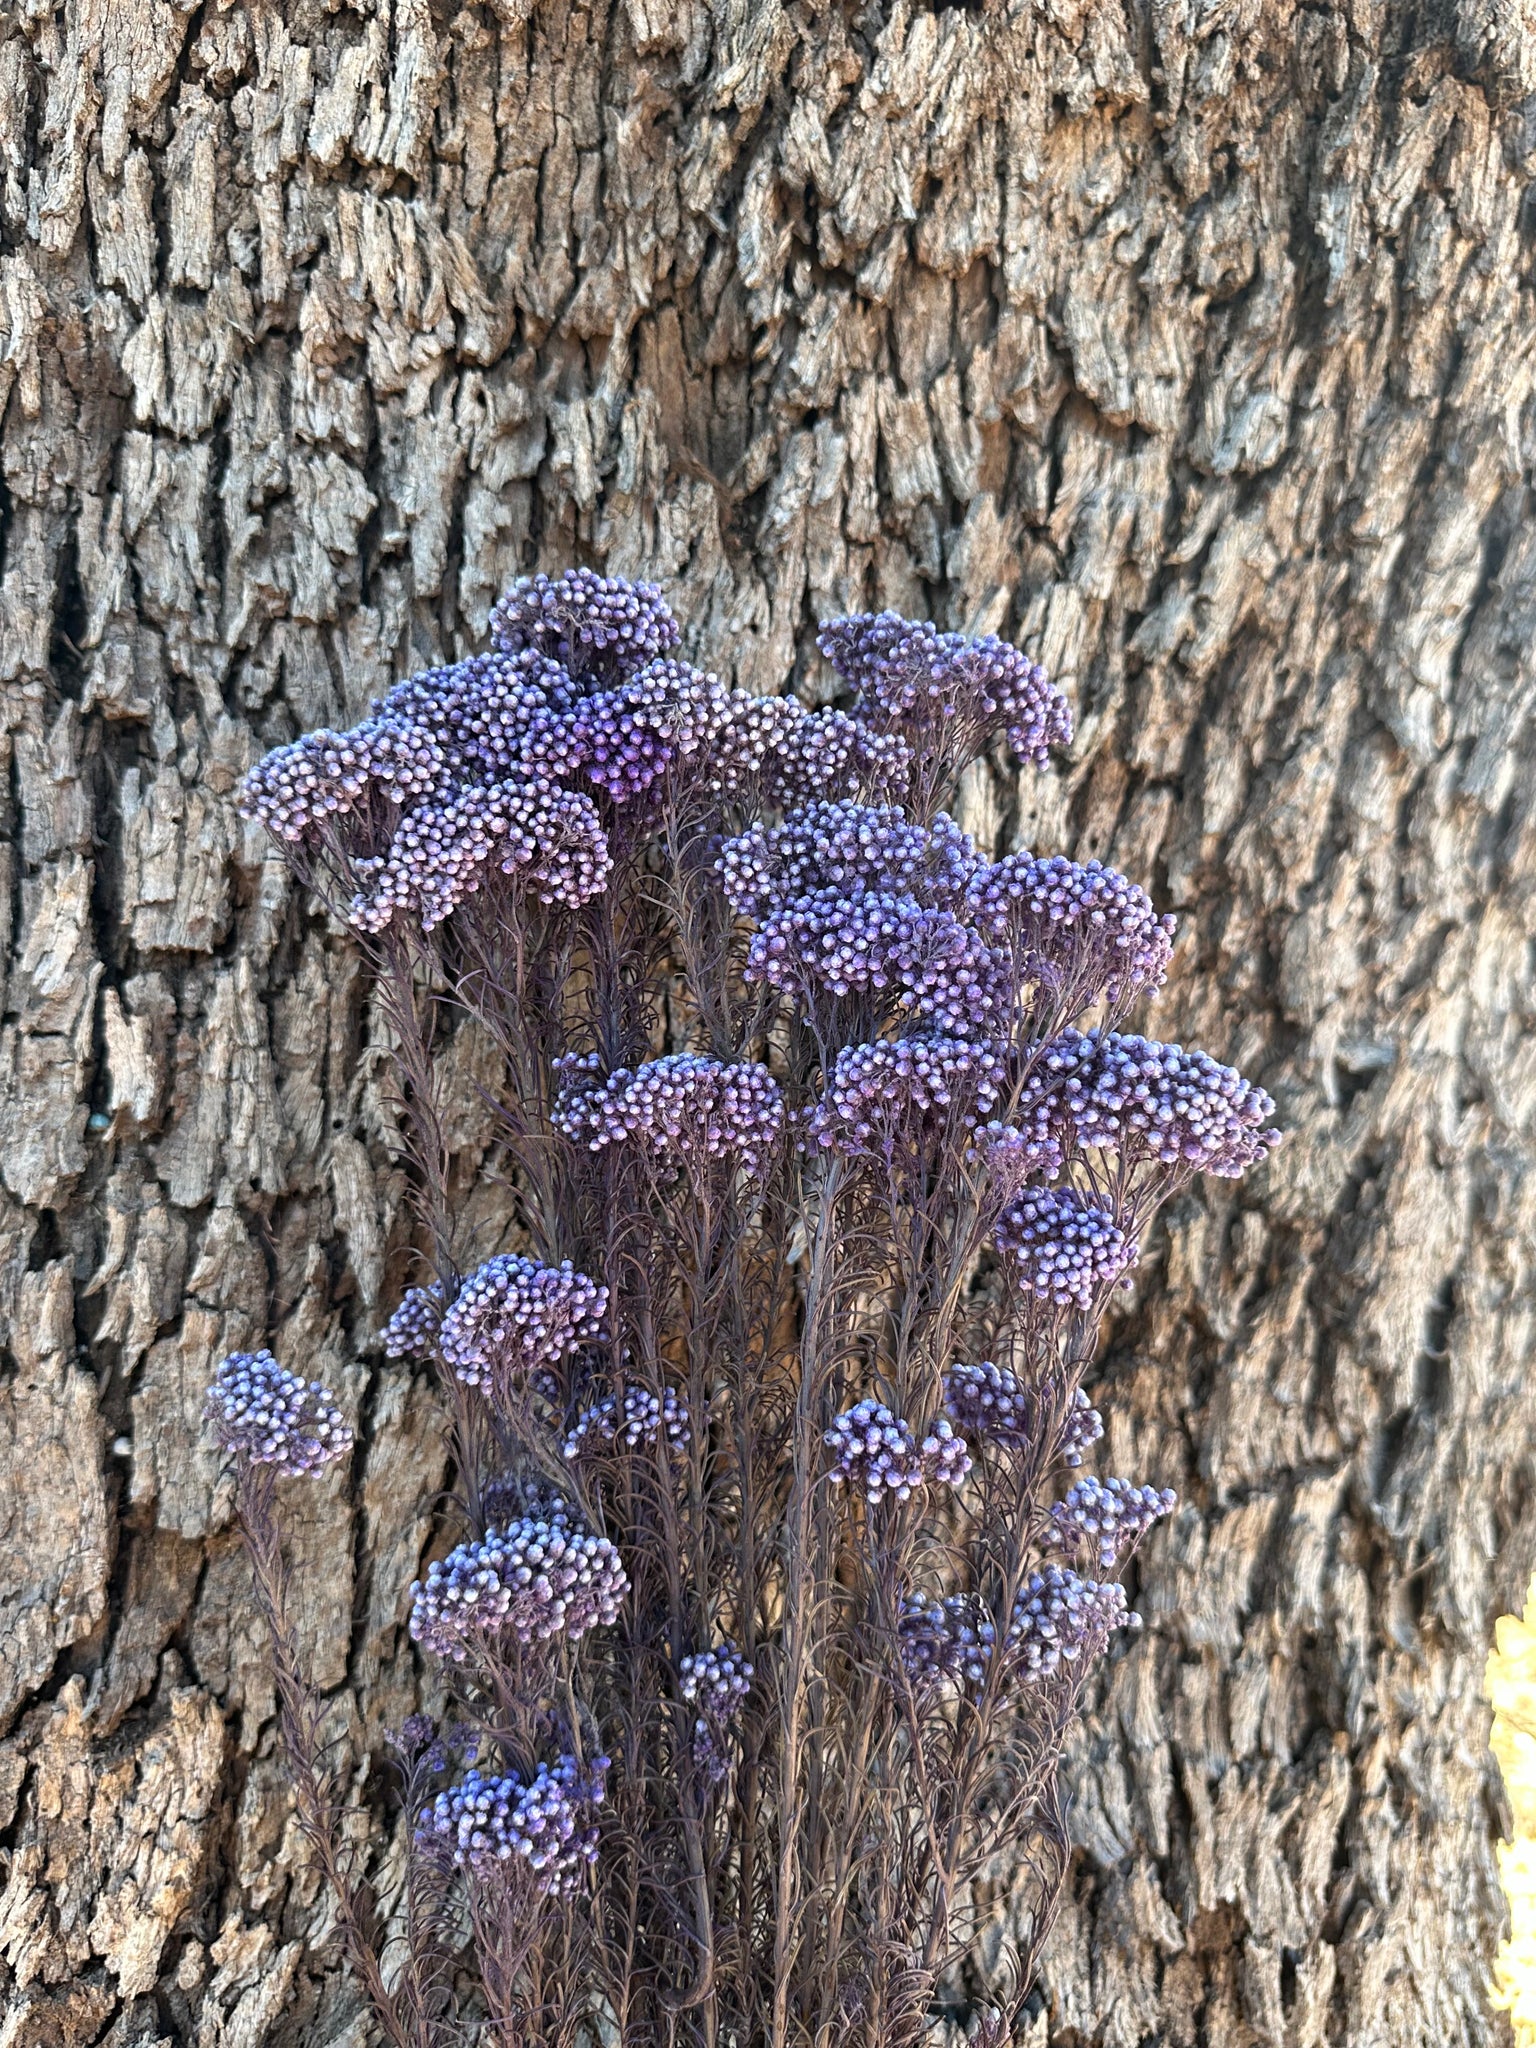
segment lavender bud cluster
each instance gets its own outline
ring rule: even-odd
[[[1037,1683],[1056,1674],[1063,1665],[1088,1661],[1102,1653],[1115,1630],[1140,1626],[1140,1618],[1128,1609],[1124,1589],[1117,1583],[1085,1580],[1064,1567],[1050,1565],[1033,1574],[1016,1599],[1007,1636],[1007,1655],[1024,1682]]]
[[[1275,1108],[1271,1096],[1237,1072],[1203,1053],[1120,1033],[1067,1031],[1051,1042],[1024,1093],[1027,1106],[1041,1108],[1083,1146],[1114,1149],[1124,1158],[1236,1177],[1263,1158],[1280,1137],[1277,1131],[1262,1127]]]
[[[1103,996],[1114,1003],[1162,987],[1177,925],[1171,916],[1158,917],[1145,891],[1094,859],[1082,865],[1058,855],[1042,858],[1025,851],[982,869],[971,878],[965,900],[966,914],[992,943],[1011,948],[1030,969],[1069,991],[1077,1008]]]
[[[268,1464],[287,1475],[305,1476],[350,1453],[354,1435],[321,1382],[307,1382],[282,1367],[268,1349],[252,1353],[231,1353],[220,1364],[208,1394],[207,1413],[221,1447],[253,1464]]]
[[[427,734],[395,718],[375,717],[346,733],[317,730],[266,755],[244,778],[239,801],[241,812],[286,844],[299,844],[314,836],[331,819],[360,811],[375,793],[386,802],[399,807],[435,789],[447,767],[441,747]]]
[[[506,1632],[524,1646],[562,1636],[574,1641],[594,1627],[609,1625],[617,1618],[629,1582],[617,1550],[606,1538],[595,1536],[569,1519],[554,1521],[524,1517],[503,1530],[488,1529],[483,1539],[462,1544],[429,1566],[427,1577],[412,1586],[411,1637],[429,1652],[462,1663],[473,1642]]]
[[[765,1067],[751,1062],[729,1064],[695,1054],[668,1055],[634,1069],[618,1068],[597,1088],[571,1088],[557,1103],[553,1122],[564,1134],[594,1152],[636,1137],[655,1151],[693,1164],[722,1159],[750,1174],[757,1175],[773,1151],[783,1126],[784,1108],[779,1086]]]
[[[934,908],[955,908],[979,866],[974,845],[951,818],[941,813],[929,827],[913,823],[898,809],[844,801],[805,804],[773,828],[757,823],[746,832],[724,842],[716,865],[728,900],[737,915],[762,920],[778,907],[830,891],[848,896],[874,892],[912,898]]]
[[[1087,1202],[1069,1188],[1032,1188],[1002,1213],[995,1230],[995,1243],[1011,1257],[1022,1282],[1037,1298],[1061,1308],[1074,1307],[1088,1314],[1102,1294],[1118,1282],[1139,1257],[1139,1246],[1122,1231],[1108,1212]]]
[[[679,1682],[683,1698],[701,1709],[692,1730],[691,1751],[694,1763],[708,1786],[717,1786],[728,1776],[735,1746],[730,1729],[749,1691],[755,1667],[729,1642],[718,1648],[685,1656],[679,1664]]]
[[[904,1597],[898,1622],[898,1648],[904,1670],[916,1691],[951,1683],[976,1692],[984,1685],[995,1644],[995,1629],[982,1604],[971,1595],[953,1594],[942,1599],[919,1593]]]
[[[963,1128],[973,1128],[995,1103],[1007,1080],[1002,1060],[990,1047],[966,1039],[939,1037],[884,1040],[845,1048],[838,1055],[825,1088],[806,1124],[808,1142],[852,1157],[887,1154],[900,1142],[919,1143],[947,1118],[957,1119]]]
[[[604,577],[579,567],[554,578],[542,574],[516,580],[491,611],[490,629],[494,645],[508,653],[534,649],[576,677],[592,672],[623,675],[670,651],[680,640],[680,629],[657,584]]]
[[[857,693],[856,713],[880,727],[953,732],[969,751],[976,739],[1001,726],[1007,729],[1009,744],[1021,759],[1046,767],[1051,747],[1071,742],[1071,716],[1065,701],[1040,668],[1014,647],[992,635],[970,638],[889,612],[848,616],[822,627],[817,646]]]
[[[650,787],[673,762],[700,753],[727,725],[733,708],[732,695],[716,678],[672,659],[653,661],[618,688],[586,698],[571,715],[570,728],[576,754],[587,776],[616,804],[626,804]]]
[[[883,1404],[868,1397],[838,1416],[824,1435],[824,1442],[835,1454],[830,1474],[834,1484],[849,1483],[860,1488],[872,1505],[889,1493],[899,1501],[908,1501],[917,1488],[929,1482],[958,1487],[973,1467],[965,1441],[956,1434],[948,1418],[939,1418],[920,1444],[910,1423]]]
[[[570,1461],[601,1444],[615,1444],[632,1451],[643,1445],[653,1445],[664,1435],[668,1445],[678,1451],[688,1446],[691,1435],[687,1401],[674,1389],[666,1388],[660,1396],[638,1385],[624,1389],[622,1405],[610,1394],[582,1410],[561,1446],[564,1458]]]
[[[515,1857],[523,1860],[534,1874],[540,1895],[561,1895],[574,1890],[597,1856],[598,1834],[589,1812],[604,1800],[609,1759],[601,1755],[585,1768],[573,1756],[564,1755],[552,1766],[541,1762],[531,1783],[512,1776],[485,1776],[471,1768],[460,1782],[442,1792],[422,1814],[416,1838],[423,1847],[446,1855],[457,1868],[483,1878]]]
[[[492,1386],[553,1366],[580,1341],[600,1333],[609,1292],[565,1261],[553,1267],[523,1256],[502,1253],[470,1273],[440,1325],[439,1344],[444,1361],[460,1380],[469,1386]]]
[[[848,896],[826,891],[771,910],[750,942],[745,969],[747,980],[762,980],[806,1001],[822,988],[839,997],[864,989],[893,989],[896,1009],[909,1012],[937,1031],[957,1035],[995,1032],[1006,1013],[1009,991],[1000,957],[951,911],[924,907],[910,898],[874,892]]]
[[[1051,1508],[1052,1542],[1070,1555],[1086,1545],[1094,1548],[1100,1570],[1109,1570],[1138,1543],[1155,1522],[1173,1511],[1178,1499],[1172,1490],[1135,1485],[1116,1477],[1103,1481],[1090,1477],[1075,1482],[1063,1500]]]
[[[439,1281],[426,1286],[409,1288],[386,1324],[382,1336],[382,1346],[385,1356],[394,1359],[426,1359],[436,1343],[442,1315],[443,1292]]]
[[[990,1442],[1004,1449],[1028,1448],[1035,1442],[1039,1429],[1036,1401],[1010,1368],[989,1362],[953,1364],[943,1375],[944,1410],[954,1424],[969,1437]]]
[[[1069,1468],[1079,1468],[1087,1450],[1104,1436],[1103,1418],[1079,1388],[1074,1394],[1072,1403],[1062,1429],[1058,1453]]]

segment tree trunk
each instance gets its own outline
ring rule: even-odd
[[[1483,1998],[1499,1915],[1480,1670],[1490,1626],[1536,1558],[1531,1014],[1536,533],[1530,521],[1536,29],[1522,0],[1015,0],[935,11],[745,0],[205,0],[30,0],[0,21],[0,670],[9,743],[0,1233],[0,1690],[4,2048],[364,2041],[285,1795],[265,1642],[198,1411],[216,1358],[269,1339],[288,1363],[342,1387],[361,1424],[353,1479],[320,1487],[297,1538],[307,1645],[360,1774],[419,1696],[402,1614],[445,1472],[434,1395],[370,1343],[406,1279],[411,1223],[379,1079],[381,1031],[347,942],[303,904],[230,802],[236,776],[270,743],[355,715],[396,676],[482,644],[489,604],[513,573],[579,561],[664,580],[699,655],[749,685],[818,684],[813,621],[875,604],[1020,638],[1072,695],[1079,738],[1060,773],[971,782],[968,823],[998,841],[1109,857],[1179,913],[1184,934],[1154,1028],[1234,1059],[1276,1092],[1290,1139],[1260,1180],[1206,1185],[1171,1215],[1098,1371],[1113,1469],[1179,1488],[1185,1505],[1140,1563],[1145,1636],[1113,1667],[1071,1761],[1079,1857],[1035,2042],[1425,2048],[1506,2038]],[[455,1131],[472,1181],[479,1120],[467,1054]]]

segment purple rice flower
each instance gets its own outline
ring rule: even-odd
[[[496,651],[428,670],[396,686],[373,707],[376,714],[409,722],[441,747],[450,778],[456,782],[498,781],[538,760],[550,767],[547,740],[556,723],[555,707],[570,690],[570,679],[559,665],[532,650],[513,655]],[[546,741],[543,753],[531,751],[541,737]]]
[[[574,1891],[597,1855],[598,1832],[587,1816],[604,1798],[610,1759],[600,1755],[586,1768],[566,1754],[552,1766],[541,1762],[531,1783],[512,1776],[486,1776],[471,1768],[460,1782],[440,1794],[422,1813],[415,1835],[421,1847],[445,1855],[457,1868],[483,1879],[516,1857],[530,1867],[540,1896],[563,1895]]]
[[[1080,1467],[1086,1450],[1103,1437],[1104,1429],[1102,1417],[1090,1403],[1085,1393],[1079,1388],[1074,1394],[1072,1404],[1061,1432],[1059,1451],[1063,1461],[1070,1468]]]
[[[505,1386],[542,1368],[552,1368],[580,1342],[601,1332],[609,1291],[575,1270],[569,1261],[551,1267],[521,1255],[501,1254],[487,1261],[467,1277],[440,1327],[439,1344],[444,1363],[469,1386]]]
[[[388,716],[371,718],[345,734],[321,728],[269,753],[248,772],[240,788],[239,810],[280,840],[294,845],[315,838],[332,819],[361,812],[374,796],[401,807],[437,788],[446,766],[442,749],[422,730],[405,721]]]
[[[968,1149],[968,1163],[987,1173],[991,1202],[1006,1205],[1028,1181],[1036,1177],[1053,1178],[1060,1170],[1064,1159],[1061,1138],[1053,1127],[1048,1106],[1036,1106],[1026,1125],[990,1121],[978,1127]]]
[[[629,1582],[618,1553],[608,1539],[594,1535],[568,1516],[557,1521],[523,1517],[502,1531],[491,1527],[481,1540],[461,1543],[444,1559],[431,1562],[425,1579],[412,1585],[411,1637],[427,1650],[452,1662],[463,1662],[475,1641],[509,1635],[524,1646],[563,1637],[574,1641],[594,1627],[610,1625],[618,1616]]]
[[[905,1502],[918,1487],[930,1482],[958,1487],[972,1468],[967,1447],[946,1418],[939,1418],[920,1444],[910,1423],[882,1403],[866,1398],[836,1418],[823,1440],[836,1453],[830,1475],[834,1484],[850,1483],[862,1489],[869,1503],[877,1503],[888,1493]]]
[[[965,914],[992,944],[1009,948],[1017,960],[1044,979],[1073,1012],[1104,997],[1114,1004],[1163,985],[1176,926],[1172,916],[1158,917],[1146,892],[1096,860],[1081,865],[1059,856],[1042,858],[1023,851],[982,869],[973,877],[966,895]]]
[[[909,897],[871,892],[845,897],[830,889],[770,911],[750,942],[744,971],[747,980],[764,980],[813,1008],[819,990],[840,998],[861,990],[892,990],[892,1006],[951,1036],[997,1034],[1004,1025],[1012,991],[1001,957],[950,911],[925,908]]]
[[[410,1287],[386,1324],[382,1336],[382,1346],[385,1356],[394,1359],[427,1359],[434,1348],[442,1315],[442,1287],[435,1281],[426,1287]]]
[[[679,1451],[688,1445],[691,1435],[687,1403],[675,1389],[666,1388],[660,1396],[643,1387],[631,1385],[624,1389],[621,1417],[618,1402],[611,1394],[582,1410],[562,1446],[562,1455],[569,1461],[604,1444],[618,1444],[628,1450],[655,1444],[664,1433],[668,1446]]]
[[[349,918],[361,930],[381,932],[400,914],[418,914],[424,931],[433,929],[482,885],[493,870],[512,877],[542,902],[578,907],[604,888],[612,864],[607,840],[590,798],[540,777],[465,786],[419,806],[401,819],[386,857],[364,866],[366,886],[354,897]]]
[[[1044,670],[994,635],[971,638],[888,612],[850,616],[822,626],[817,645],[856,694],[855,714],[877,729],[906,733],[923,752],[943,753],[953,767],[972,755],[996,729],[1006,728],[1010,745],[1021,759],[1046,767],[1052,745],[1066,745],[1071,739],[1071,716],[1064,697],[1047,680]]]
[[[998,1248],[1009,1255],[1022,1283],[1039,1299],[1060,1308],[1075,1307],[1088,1314],[1102,1294],[1115,1285],[1139,1257],[1139,1245],[1126,1237],[1109,1212],[1087,1202],[1070,1188],[1037,1188],[1028,1190],[1001,1213],[994,1236]]]
[[[1038,1683],[1056,1674],[1063,1665],[1085,1663],[1102,1653],[1116,1629],[1139,1627],[1141,1618],[1128,1610],[1124,1590],[1118,1583],[1085,1580],[1069,1570],[1052,1564],[1032,1575],[1015,1602],[1005,1645],[1011,1665],[1026,1683]]]
[[[558,663],[574,678],[626,676],[677,646],[681,631],[656,584],[604,577],[580,567],[553,578],[543,574],[515,581],[492,610],[490,628],[494,644],[506,654],[531,649]]]
[[[917,1592],[904,1597],[898,1622],[898,1648],[904,1669],[917,1693],[950,1683],[977,1692],[984,1685],[995,1645],[995,1628],[982,1603],[973,1596],[958,1594],[941,1599]]]
[[[779,1086],[765,1067],[751,1062],[728,1064],[698,1055],[678,1054],[651,1061],[635,1069],[619,1068],[597,1087],[568,1089],[558,1101],[553,1120],[559,1131],[594,1152],[629,1139],[641,1139],[652,1151],[696,1166],[718,1159],[756,1176],[772,1153],[783,1127],[784,1109]],[[581,1071],[578,1062],[566,1066],[567,1075]]]
[[[1068,1030],[1050,1043],[1024,1092],[1021,1114],[1041,1108],[1081,1146],[1111,1148],[1131,1162],[1159,1161],[1163,1165],[1237,1178],[1279,1142],[1279,1132],[1262,1128],[1275,1106],[1269,1094],[1205,1053],[1112,1032]]]
[[[1010,1369],[989,1361],[977,1363],[956,1363],[942,1375],[945,1413],[969,1437],[989,1441],[1005,1449],[1029,1448],[1037,1439],[1039,1432],[1038,1403]]]
[[[1102,1481],[1091,1477],[1076,1481],[1063,1499],[1051,1509],[1053,1545],[1072,1555],[1086,1545],[1094,1548],[1100,1570],[1109,1570],[1138,1543],[1154,1522],[1172,1512],[1178,1501],[1174,1491],[1134,1485],[1118,1477]]]
[[[799,716],[786,724],[764,760],[758,790],[765,807],[786,811],[816,798],[859,796],[872,800],[900,797],[910,777],[912,758],[906,740],[897,732],[876,732],[838,710],[810,711],[801,705]]]
[[[829,892],[848,898],[872,891],[902,896],[934,908],[954,909],[979,865],[972,841],[942,812],[929,827],[910,822],[900,810],[845,801],[806,804],[772,829],[760,823],[723,844],[717,864],[728,901],[737,915],[761,920],[788,904]]]
[[[480,1504],[482,1524],[487,1528],[503,1528],[522,1518],[580,1531],[583,1526],[580,1516],[570,1502],[554,1485],[538,1476],[507,1472],[493,1479],[481,1488]]]
[[[684,1656],[679,1663],[679,1683],[683,1699],[698,1707],[702,1714],[718,1722],[727,1722],[735,1717],[747,1696],[755,1669],[731,1641],[718,1647]]]
[[[808,1143],[852,1157],[890,1158],[899,1144],[920,1145],[939,1137],[948,1121],[970,1130],[995,1103],[1007,1079],[1002,1062],[990,1048],[969,1040],[938,1037],[882,1040],[843,1049],[806,1126]]]
[[[655,660],[616,688],[585,698],[570,716],[569,729],[574,750],[586,773],[615,804],[625,804],[649,788],[673,763],[702,753],[729,723],[733,709],[732,694],[714,677],[674,659]]]
[[[308,1382],[283,1368],[269,1350],[230,1354],[220,1363],[208,1393],[207,1414],[221,1448],[252,1464],[269,1464],[286,1475],[305,1476],[350,1453],[354,1434],[320,1381]]]

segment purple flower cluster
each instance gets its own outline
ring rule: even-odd
[[[901,810],[843,801],[806,804],[772,828],[759,823],[723,844],[717,864],[727,898],[736,914],[760,920],[790,903],[829,892],[851,897],[870,892],[899,895],[936,908],[955,908],[978,867],[974,845],[952,819],[942,813],[927,827],[909,821]]]
[[[485,1776],[473,1769],[458,1783],[437,1796],[418,1822],[417,1840],[424,1848],[444,1854],[459,1868],[482,1878],[517,1856],[534,1872],[541,1895],[560,1895],[574,1890],[586,1869],[596,1860],[599,1833],[587,1816],[604,1799],[609,1759],[600,1755],[587,1768],[567,1754],[552,1766],[541,1763],[531,1783],[512,1776]]]
[[[810,1143],[851,1157],[888,1156],[900,1144],[922,1144],[950,1121],[970,1130],[994,1104],[1007,1080],[1001,1059],[988,1047],[970,1040],[938,1037],[885,1040],[844,1048],[806,1125]]]
[[[1079,1468],[1087,1450],[1104,1436],[1104,1427],[1101,1415],[1091,1404],[1083,1391],[1079,1388],[1074,1394],[1072,1403],[1061,1433],[1058,1451],[1064,1463],[1071,1468]]]
[[[373,707],[375,715],[395,719],[425,733],[440,749],[449,782],[497,781],[533,762],[554,773],[563,764],[555,738],[570,679],[558,664],[531,650],[514,655],[494,651],[423,672],[397,685]]]
[[[993,730],[1006,727],[1010,744],[1020,758],[1045,767],[1052,746],[1070,742],[1071,716],[1064,697],[1048,682],[1044,670],[994,635],[971,638],[889,612],[848,616],[823,626],[817,644],[841,677],[857,691],[856,714],[881,729],[920,733],[942,745],[952,737],[966,756]]]
[[[1280,1141],[1278,1131],[1262,1128],[1275,1107],[1268,1093],[1204,1053],[1120,1033],[1068,1030],[1051,1042],[1024,1092],[1019,1120],[1042,1114],[1083,1146],[1111,1148],[1128,1160],[1238,1177]]]
[[[1029,1190],[1001,1213],[994,1235],[998,1248],[1009,1254],[1024,1285],[1040,1300],[1090,1313],[1099,1297],[1118,1282],[1139,1256],[1139,1245],[1126,1237],[1110,1213],[1087,1202],[1069,1188],[1038,1188]]]
[[[1074,1012],[1103,997],[1114,1003],[1162,986],[1177,925],[1171,916],[1159,917],[1144,890],[1095,860],[1080,865],[1059,855],[1041,858],[1025,851],[976,872],[966,893],[966,914],[992,943],[1010,948],[1023,967],[1047,980]]]
[[[656,584],[604,577],[582,567],[553,578],[543,574],[516,580],[493,609],[489,623],[494,644],[507,654],[530,649],[560,664],[571,676],[628,674],[678,645],[680,628]]]
[[[857,792],[876,797],[900,797],[909,779],[913,762],[908,745],[898,732],[878,733],[839,710],[810,711],[802,709],[780,732],[759,779],[759,791],[765,806],[786,811],[814,799]]]
[[[1048,1103],[1038,1103],[1028,1108],[1027,1121],[1022,1125],[991,1121],[977,1127],[968,1150],[968,1163],[985,1171],[991,1201],[1005,1204],[1033,1177],[1053,1178],[1063,1167],[1063,1149],[1060,1135],[1053,1125]]]
[[[629,1582],[618,1553],[611,1542],[582,1528],[570,1518],[548,1520],[523,1517],[503,1530],[488,1529],[483,1539],[459,1544],[445,1559],[432,1561],[425,1579],[412,1585],[411,1637],[432,1653],[462,1663],[473,1640],[508,1633],[524,1646],[562,1636],[572,1640],[617,1618]]]
[[[655,1444],[664,1433],[668,1446],[679,1451],[689,1443],[691,1432],[687,1403],[677,1391],[669,1387],[660,1395],[634,1384],[625,1388],[621,1406],[612,1394],[581,1410],[561,1449],[565,1459],[571,1460],[601,1444],[618,1444],[628,1450]]]
[[[1118,1583],[1089,1581],[1064,1568],[1053,1565],[1033,1574],[1016,1599],[1007,1638],[1009,1661],[1026,1682],[1039,1682],[1057,1673],[1063,1665],[1084,1662],[1102,1653],[1112,1633],[1121,1628],[1139,1626],[1139,1618],[1128,1609],[1123,1588]]]
[[[481,887],[491,870],[514,877],[543,903],[578,907],[605,887],[612,863],[608,843],[590,798],[540,777],[465,785],[418,806],[400,820],[387,855],[354,864],[365,886],[354,895],[349,915],[357,929],[379,933],[402,913],[416,913],[424,930],[431,930]]]
[[[1039,1434],[1038,1406],[1034,1397],[1020,1382],[1011,1369],[989,1362],[953,1364],[943,1375],[944,1409],[954,1424],[969,1437],[989,1441],[1005,1449],[1028,1448]]]
[[[1103,1481],[1090,1477],[1075,1482],[1066,1495],[1051,1511],[1054,1545],[1072,1555],[1085,1545],[1095,1548],[1099,1569],[1109,1570],[1138,1543],[1155,1521],[1171,1513],[1178,1501],[1174,1491],[1134,1485],[1118,1477]]]
[[[885,1405],[867,1397],[836,1418],[823,1440],[835,1453],[830,1475],[835,1484],[849,1483],[861,1489],[870,1503],[877,1503],[888,1493],[905,1502],[917,1488],[929,1482],[958,1487],[972,1469],[966,1441],[957,1436],[947,1417],[938,1418],[920,1444],[911,1425]]]
[[[733,696],[715,677],[668,658],[651,663],[619,687],[585,698],[571,715],[569,725],[573,751],[587,775],[616,804],[626,804],[651,786],[673,762],[700,753],[726,728],[734,708]]]
[[[442,1290],[440,1282],[433,1282],[429,1286],[409,1288],[386,1324],[382,1336],[382,1345],[385,1356],[394,1359],[426,1359],[435,1345],[442,1316]]]
[[[679,1666],[679,1682],[683,1698],[698,1707],[701,1713],[723,1723],[735,1716],[747,1696],[755,1668],[732,1643],[727,1642],[719,1647],[683,1657]]]
[[[469,1386],[504,1386],[539,1369],[556,1365],[577,1343],[600,1332],[608,1298],[607,1289],[574,1269],[569,1260],[552,1267],[519,1255],[504,1254],[491,1258],[468,1276],[441,1324],[438,1341],[445,1364]]]
[[[208,1393],[207,1413],[221,1447],[254,1464],[267,1464],[288,1475],[305,1476],[350,1452],[354,1435],[321,1382],[307,1382],[282,1367],[268,1349],[255,1352],[230,1354],[220,1363]]]
[[[976,1692],[984,1685],[995,1644],[995,1629],[982,1604],[971,1595],[955,1594],[942,1599],[919,1593],[904,1598],[898,1622],[898,1646],[902,1664],[915,1690],[922,1691],[945,1684],[955,1684]]]
[[[753,1175],[760,1171],[778,1141],[785,1117],[781,1091],[766,1067],[750,1062],[729,1064],[697,1054],[666,1055],[634,1069],[618,1068],[598,1087],[568,1089],[557,1104],[553,1122],[564,1134],[594,1152],[629,1139],[639,1139],[655,1151],[694,1165],[720,1159]]]
[[[437,788],[446,767],[443,752],[429,734],[395,717],[373,717],[346,734],[320,729],[270,753],[247,773],[238,801],[243,816],[254,820],[281,841],[296,845],[315,836],[331,819],[362,811],[375,794],[390,805],[403,806]]]
[[[909,1013],[933,1029],[957,1036],[995,1033],[1004,1020],[1012,991],[1003,960],[951,911],[924,907],[911,898],[873,891],[847,896],[829,889],[771,910],[750,942],[744,971],[748,980],[764,980],[811,1005],[820,989],[842,998],[858,990],[892,990],[894,1010]]]

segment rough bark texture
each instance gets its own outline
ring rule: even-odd
[[[270,1671],[198,1406],[215,1358],[261,1338],[344,1389],[362,1427],[355,1470],[307,1497],[297,1541],[311,1654],[360,1769],[418,1687],[401,1616],[444,1471],[432,1394],[369,1348],[406,1276],[410,1221],[377,1083],[378,1031],[348,945],[306,910],[230,804],[235,777],[269,743],[355,714],[391,678],[480,642],[490,601],[512,573],[579,560],[666,580],[702,658],[764,688],[802,664],[817,616],[874,603],[1018,635],[1072,693],[1081,734],[1060,774],[971,786],[971,822],[1004,840],[1104,855],[1154,884],[1185,930],[1159,1029],[1233,1057],[1276,1090],[1292,1137],[1262,1181],[1181,1205],[1101,1366],[1114,1469],[1178,1486],[1186,1504],[1140,1572],[1148,1635],[1116,1667],[1073,1762],[1082,1857],[1051,1958],[1044,2042],[1366,2048],[1496,2041],[1482,1986],[1498,1922],[1480,1668],[1489,1627],[1536,1555],[1532,945],[1536,533],[1531,526],[1536,25],[1527,0],[1013,0],[966,10],[733,0],[207,0],[22,0],[0,18],[0,662],[7,747],[0,1109],[0,1647],[3,2048],[363,2042],[275,1761]],[[475,1160],[474,1060],[465,1052],[459,1139]]]

